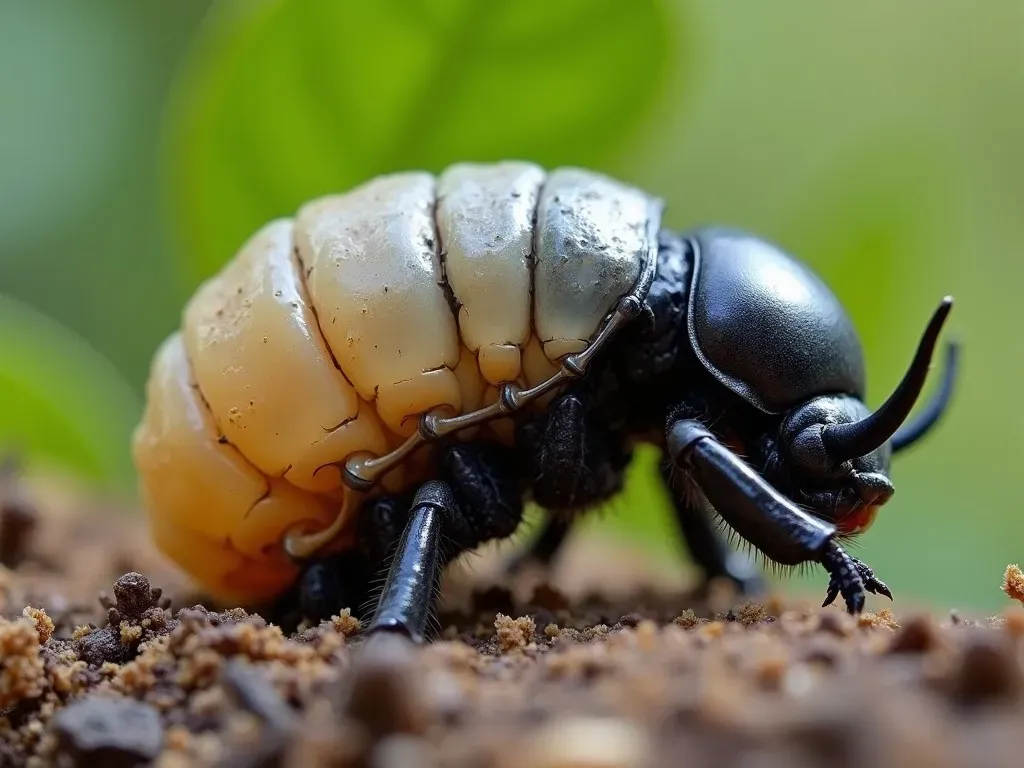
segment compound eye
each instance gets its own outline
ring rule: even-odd
[[[828,456],[822,436],[824,424],[815,424],[801,430],[792,441],[790,448],[790,458],[795,467],[802,471],[815,476],[828,476],[835,473],[835,462]]]

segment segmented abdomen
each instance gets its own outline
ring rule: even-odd
[[[583,349],[617,300],[633,287],[649,248],[658,206],[647,195],[605,177],[572,168],[548,173],[529,163],[490,164],[459,164],[435,176],[407,172],[377,178],[347,193],[317,199],[301,207],[294,219],[272,221],[253,236],[220,272],[201,286],[186,307],[181,328],[157,352],[150,377],[147,410],[135,435],[134,452],[158,545],[214,594],[244,600],[272,596],[296,574],[280,547],[281,536],[293,525],[322,528],[334,517],[347,493],[339,467],[352,453],[382,455],[414,431],[418,414],[440,407],[455,415],[492,403],[502,382],[535,385],[554,373],[559,356]],[[383,486],[395,490],[415,476],[408,465],[386,476]]]

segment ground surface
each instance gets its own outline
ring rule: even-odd
[[[7,498],[0,519],[0,658],[0,765],[461,766],[477,768],[643,768],[666,765],[1019,766],[1024,744],[1024,609],[1008,597],[1006,613],[983,622],[880,611],[854,620],[840,611],[775,600],[744,604],[723,593],[699,599],[670,581],[658,581],[624,557],[588,546],[573,556],[553,586],[535,581],[513,585],[514,592],[488,587],[486,562],[450,584],[440,640],[419,650],[388,641],[364,643],[348,613],[289,637],[254,614],[208,605],[151,549],[141,526],[51,491],[33,499],[36,517],[16,498]]]

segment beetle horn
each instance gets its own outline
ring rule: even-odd
[[[942,301],[932,317],[922,337],[911,365],[897,388],[883,405],[868,417],[853,423],[826,426],[822,433],[822,440],[830,457],[838,462],[865,455],[873,451],[899,432],[900,428],[912,409],[923,387],[939,334],[953,305],[953,298],[947,296]],[[915,439],[921,435],[914,435],[920,424],[915,423],[900,437],[902,446],[908,445],[907,437]],[[921,420],[925,428],[932,426],[927,421],[930,414],[926,414]],[[950,364],[947,362],[947,375],[943,379],[950,379]],[[943,405],[941,392],[938,405]],[[939,418],[937,412],[931,422]],[[952,357],[955,364],[955,353]]]
[[[926,407],[913,421],[902,425],[891,438],[894,453],[909,447],[926,435],[944,414],[951,399],[958,370],[959,346],[953,342],[947,344],[946,361],[939,390]]]

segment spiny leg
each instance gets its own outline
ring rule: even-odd
[[[681,537],[692,558],[700,568],[706,583],[717,578],[726,578],[733,582],[744,595],[755,595],[764,592],[765,583],[751,559],[730,547],[728,542],[715,528],[711,514],[695,489],[673,487],[672,477],[674,468],[671,462],[663,462],[660,468],[661,479],[669,491]]]
[[[369,586],[373,573],[373,564],[362,550],[352,550],[335,556],[314,561],[304,568],[299,581],[298,608],[302,618],[316,622],[322,621],[338,614],[343,608],[348,608],[358,617],[361,608],[369,598]]]
[[[273,606],[272,621],[293,630],[303,621],[319,622],[338,614],[343,609],[349,609],[356,618],[362,619],[373,609],[371,585],[390,557],[405,526],[412,498],[410,494],[382,496],[369,499],[359,510],[356,547],[347,551],[313,559],[306,563],[295,585]]]
[[[376,613],[368,629],[369,633],[398,628],[417,643],[422,641],[434,609],[438,585],[444,568],[455,558],[487,541],[511,536],[521,521],[523,504],[520,478],[512,451],[500,445],[481,442],[446,446],[439,454],[439,471],[444,480],[426,483],[415,495],[404,532],[398,542]],[[379,519],[378,525],[393,524],[396,518],[390,511]]]
[[[414,498],[407,522],[399,540],[375,613],[366,631],[368,637],[385,632],[399,632],[414,642],[421,643],[424,639],[445,562],[443,551],[443,530],[450,525],[456,514],[455,502],[448,484],[438,481],[431,481],[421,486]]]
[[[863,608],[866,591],[879,591],[878,584],[866,584],[854,561],[835,541],[836,528],[805,513],[773,488],[709,432],[700,422],[690,419],[670,421],[667,431],[667,448],[673,463],[688,472],[720,515],[742,536],[771,559],[783,565],[794,565],[805,562],[819,562],[831,576],[829,592],[842,593],[849,613],[859,613]]]

